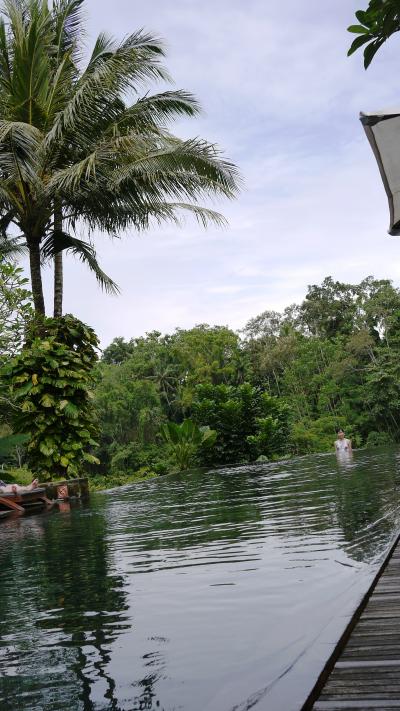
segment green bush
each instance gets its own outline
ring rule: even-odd
[[[10,467],[0,471],[0,478],[8,484],[18,484],[22,486],[26,486],[30,484],[35,477],[29,469],[25,467]]]
[[[209,451],[202,448],[199,456],[201,464],[208,465],[253,461],[262,455],[270,457],[275,454],[283,454],[287,445],[289,429],[289,408],[280,400],[260,391],[248,383],[239,386],[215,385],[200,385],[196,392],[196,399],[193,404],[193,417],[200,424],[207,424],[217,432],[217,439],[214,447]]]
[[[392,437],[386,432],[371,431],[368,435],[366,443],[366,447],[375,447],[386,446],[390,445],[394,443]]]
[[[176,463],[181,470],[187,470],[194,461],[195,457],[200,448],[207,449],[213,446],[216,440],[217,433],[206,426],[200,427],[191,420],[187,419],[181,424],[177,424],[173,422],[169,421],[161,427],[161,434],[165,442],[169,445]]]
[[[95,491],[99,491],[111,488],[137,483],[155,478],[159,475],[149,467],[143,467],[135,472],[127,473],[122,471],[102,476],[93,476],[90,481],[90,490]]]
[[[70,478],[81,474],[84,466],[98,461],[91,452],[96,443],[97,428],[94,421],[92,402],[93,367],[97,359],[96,349],[98,342],[94,331],[74,317],[68,315],[60,319],[43,318],[32,323],[24,350],[3,368],[3,375],[11,385],[12,397],[18,408],[13,413],[13,427],[15,432],[28,435],[27,465],[44,480],[56,477]]]

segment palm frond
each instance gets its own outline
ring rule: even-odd
[[[10,53],[4,20],[1,17],[0,22],[0,85],[4,92],[4,89],[8,95],[10,93],[12,81],[12,73]]]
[[[100,61],[103,61],[109,58],[114,54],[117,45],[115,39],[102,31],[98,36],[95,42],[91,56],[86,69],[86,74],[91,73]]]
[[[25,255],[27,252],[27,247],[26,243],[19,237],[6,237],[2,232],[0,235],[0,259],[14,258]],[[1,217],[0,224],[3,219]]]
[[[45,103],[45,110],[46,122],[44,128],[45,132],[53,124],[55,116],[62,110],[72,90],[73,84],[76,74],[76,70],[72,60],[72,56],[71,51],[65,53],[59,63],[55,72],[51,76],[48,86],[48,90]]]
[[[84,0],[55,0],[53,7],[53,16],[55,19],[55,32],[56,62],[57,66],[63,59],[64,55],[71,52],[76,62],[79,58],[77,51],[78,41],[81,37],[82,33],[82,14],[81,10]]]
[[[45,132],[53,125],[54,119],[65,106],[70,97],[79,75],[77,64],[79,60],[78,41],[82,32],[81,23],[81,8],[84,0],[55,0],[52,10],[53,28],[52,46],[49,51],[52,62],[52,69],[48,83],[45,107],[46,121]]]
[[[183,141],[170,137],[163,141],[164,145],[138,158],[134,156],[131,161],[129,154],[125,160],[125,165],[117,166],[110,181],[116,187],[133,180],[148,182],[158,192],[163,191],[167,195],[179,195],[179,193],[194,197],[198,194],[209,195],[222,194],[232,199],[239,191],[240,176],[236,166],[222,158],[220,153],[214,145],[202,140],[194,139]]]
[[[52,258],[57,254],[64,251],[70,252],[79,258],[82,262],[86,263],[89,268],[94,274],[102,289],[111,294],[118,294],[119,288],[115,282],[101,269],[97,260],[96,251],[92,245],[84,241],[74,237],[64,232],[54,231],[46,237],[41,246],[41,255],[44,262]]]
[[[162,41],[141,29],[125,38],[122,43],[118,44],[113,38],[103,33],[100,34],[95,44],[93,52],[82,78],[93,73],[98,70],[99,66],[109,59],[127,59],[136,65],[140,62],[144,63],[144,67],[131,66],[129,70],[138,72],[138,76],[142,75],[144,79],[169,79],[169,76],[165,69],[160,66],[158,59],[165,57],[165,52]]]
[[[178,226],[182,225],[185,214],[192,214],[203,227],[213,224],[219,227],[226,225],[226,220],[220,213],[205,207],[190,203],[180,202],[168,202],[163,199],[144,200],[142,196],[140,200],[118,199],[118,208],[105,196],[98,195],[96,200],[92,192],[89,200],[76,201],[76,217],[70,216],[73,224],[79,217],[85,221],[91,231],[98,231],[106,233],[113,238],[133,229],[136,233],[145,231],[155,224],[160,225],[166,222],[172,222]]]
[[[62,137],[66,131],[79,132],[89,138],[93,136],[97,121],[101,118],[104,111],[123,94],[130,89],[137,89],[144,81],[170,78],[159,62],[164,53],[160,41],[142,32],[138,32],[129,37],[121,44],[116,47],[110,39],[103,35],[96,44],[96,48],[87,68],[76,85],[72,97],[58,116],[46,139],[48,145]]]
[[[22,208],[20,200],[20,195],[12,181],[7,184],[4,179],[0,181],[0,209],[3,213],[10,212],[14,213],[12,222],[18,224],[18,218],[20,211]],[[0,167],[1,165],[1,152],[0,154]]]
[[[178,224],[182,224],[180,212],[192,214],[196,219],[199,224],[205,228],[212,224],[221,227],[227,226],[227,220],[223,215],[211,209],[200,206],[187,203],[165,203],[165,213],[160,212],[159,214],[155,213],[152,217],[158,220],[157,222],[161,223],[168,219],[172,220]],[[170,212],[170,216],[168,216],[168,212]]]
[[[0,175],[5,182],[9,182],[15,180],[24,182],[25,180],[36,183],[37,179],[37,167],[38,153],[41,146],[41,132],[33,126],[22,122],[0,120]]]
[[[120,118],[112,127],[114,130],[121,131],[131,130],[149,132],[163,125],[165,121],[169,121],[184,116],[194,117],[201,112],[201,108],[198,102],[192,94],[188,92],[177,90],[179,91],[168,91],[158,94],[143,97],[130,107],[121,112]]]
[[[6,138],[14,141],[16,145],[17,145],[26,152],[36,152],[40,146],[42,138],[42,134],[40,130],[34,126],[25,122],[5,120],[0,120],[0,143],[4,142]]]
[[[156,136],[133,133],[103,140],[92,152],[78,162],[54,173],[48,184],[49,191],[61,190],[66,200],[75,199],[77,191],[82,191],[86,196],[91,191],[99,190],[115,200],[122,195],[139,198],[140,193],[144,200],[155,198],[179,200],[183,197],[192,200],[214,196],[218,194],[231,198],[235,196],[239,188],[240,178],[236,166],[223,158],[215,146],[204,141],[196,140],[182,141],[161,135]]]
[[[12,117],[16,120],[39,126],[43,116],[43,105],[47,92],[47,86],[50,74],[50,56],[49,52],[52,41],[52,17],[46,2],[33,1],[20,3],[11,0],[7,0],[5,4],[5,12],[9,19],[8,45],[11,51],[13,70],[11,76],[10,103],[13,108]]]

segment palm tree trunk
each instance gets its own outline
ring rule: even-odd
[[[55,254],[54,259],[54,317],[57,318],[62,316],[63,299],[63,258],[62,251]],[[54,207],[54,232],[62,232],[62,207],[57,201]]]
[[[57,318],[62,316],[63,297],[63,259],[62,252],[60,252],[54,256],[54,317]]]
[[[38,242],[31,242],[28,240],[29,250],[30,268],[32,292],[34,303],[35,313],[45,315],[45,307],[43,290],[41,270],[40,247]]]

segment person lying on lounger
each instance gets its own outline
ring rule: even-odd
[[[15,484],[6,484],[0,479],[0,494],[5,493],[12,493],[17,494],[27,492],[33,490],[37,488],[39,483],[38,479],[34,479],[30,485],[26,486],[22,486]]]

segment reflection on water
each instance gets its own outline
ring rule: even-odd
[[[299,709],[394,536],[399,522],[399,487],[398,451],[355,452],[353,457],[313,456],[276,464],[265,464],[147,482],[93,497],[90,508],[9,520],[0,525],[0,708],[5,711],[101,710],[130,711],[244,711],[250,708],[287,711]]]

